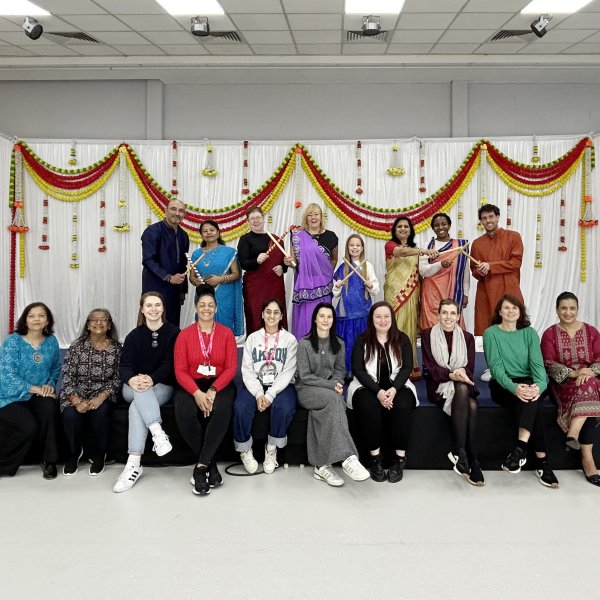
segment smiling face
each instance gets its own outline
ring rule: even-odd
[[[180,223],[183,219],[185,215],[185,206],[182,201],[177,200],[173,200],[169,202],[166,212],[165,217],[167,222],[171,227],[176,228]]]
[[[320,308],[315,317],[315,321],[316,325],[317,333],[319,337],[328,337],[333,324],[333,311],[329,308],[324,307]]]
[[[378,335],[387,337],[387,335],[391,327],[392,323],[392,315],[389,307],[385,306],[382,306],[375,309],[373,313],[373,325]]]
[[[520,311],[519,307],[513,304],[506,300],[505,299],[502,303],[499,313],[503,324],[516,324],[520,316]]]
[[[396,237],[403,243],[407,241],[411,233],[411,230],[409,222],[405,220],[400,220],[397,224],[395,230]]]
[[[88,318],[87,324],[87,328],[90,333],[95,336],[105,337],[110,328],[110,318],[105,312],[101,311],[92,311]]]
[[[266,333],[275,333],[279,328],[279,324],[281,321],[283,316],[278,304],[275,302],[270,302],[265,308],[262,313],[263,323],[264,321]]]
[[[307,213],[306,219],[308,227],[310,231],[320,232],[322,228],[322,212],[318,209],[313,209]]]
[[[498,229],[499,217],[492,211],[488,212],[483,212],[480,218],[480,222],[484,229],[488,233],[494,233]]]
[[[449,239],[449,230],[450,226],[447,220],[444,216],[438,216],[432,223],[432,228],[435,234],[437,239],[441,241],[445,241]]]
[[[444,331],[453,331],[455,327],[459,317],[458,310],[456,306],[452,304],[442,305],[439,311],[439,321],[440,325]]]
[[[361,240],[357,237],[351,237],[347,243],[347,251],[350,258],[356,261],[360,258],[363,252],[363,245]]]
[[[262,214],[257,211],[253,211],[247,217],[250,228],[251,231],[255,233],[264,233],[264,218]]]
[[[216,303],[214,297],[209,294],[204,294],[199,297],[196,303],[196,310],[199,322],[201,322],[206,325],[210,324],[213,322],[216,311]]]
[[[219,237],[219,230],[213,225],[209,223],[204,223],[200,229],[200,234],[207,245],[216,244]]]
[[[562,325],[571,325],[577,321],[578,309],[578,304],[575,300],[571,298],[567,298],[560,301],[557,309],[556,310],[559,320]]]
[[[26,317],[26,324],[28,332],[39,334],[39,333],[43,333],[44,329],[48,323],[48,316],[44,308],[38,306],[30,309]]]
[[[146,324],[161,322],[164,311],[163,303],[159,297],[155,296],[147,296],[144,300],[141,309],[141,311],[146,320]]]

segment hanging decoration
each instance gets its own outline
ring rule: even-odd
[[[419,193],[426,193],[425,170],[425,153],[423,141],[419,141]]]
[[[49,250],[50,247],[48,243],[48,217],[49,213],[48,204],[48,198],[44,197],[42,204],[42,216],[41,239],[41,244],[37,247],[41,250]]]
[[[512,200],[509,196],[507,199],[507,214],[506,225],[507,229],[511,229],[512,227],[512,221],[513,209]]]
[[[119,195],[118,206],[118,224],[112,228],[117,232],[127,232],[131,229],[128,223],[127,180],[126,181],[127,167],[127,154],[125,146],[121,146],[119,149],[119,187],[118,191]]]
[[[399,161],[399,154],[398,156],[399,147],[397,144],[393,144],[392,149],[392,155],[390,167],[387,169],[386,173],[391,176],[397,177],[405,175],[405,170],[400,166]]]
[[[248,167],[249,147],[249,143],[246,139],[243,141],[242,158],[243,156],[242,184],[242,195],[246,196],[250,193],[248,175]]]
[[[581,218],[578,223],[580,228],[580,281],[585,282],[587,278],[587,253],[586,230],[598,225],[598,221],[593,218],[592,210],[591,173],[593,166],[592,143],[590,138],[586,138],[583,162],[582,183]]]
[[[487,144],[483,143],[480,146],[482,155],[478,175],[478,197],[480,206],[487,204]],[[483,231],[483,227],[478,220],[477,227],[477,231]]]
[[[105,192],[104,188],[100,191],[99,212],[99,243],[98,252],[102,253],[106,252],[106,247],[105,243],[106,239],[106,230],[105,209],[106,205],[105,200]]]
[[[218,175],[218,171],[213,166],[214,161],[213,152],[213,146],[209,143],[206,147],[206,154],[205,163],[204,167],[201,172],[202,175],[208,177],[215,177]]]
[[[559,233],[559,238],[560,244],[558,247],[558,251],[563,252],[567,252],[566,239],[566,207],[565,190],[563,187],[561,191],[560,210]]]
[[[531,163],[536,164],[540,163],[539,151],[536,137],[534,134],[533,139],[533,154],[531,159]]]
[[[73,204],[71,222],[72,220],[71,243],[71,256],[70,265],[69,265],[71,269],[79,269],[78,235],[78,213],[79,203]]]
[[[362,157],[361,159],[362,151],[362,145],[360,140],[357,141],[355,153],[356,157],[357,187],[355,191],[356,195],[360,195],[363,193],[362,184]]]
[[[541,200],[542,199],[538,198],[537,203],[536,226],[536,234],[535,255],[534,268],[540,268],[543,266],[542,261],[542,248],[541,244],[542,238],[542,209]]]
[[[177,197],[179,193],[178,188],[178,152],[177,141],[173,139],[172,144],[172,183],[171,196]]]
[[[69,165],[73,166],[77,165],[76,150],[76,143],[74,139],[73,141],[70,150],[70,158],[68,162]]]
[[[303,204],[303,194],[302,185],[303,181],[302,160],[302,148],[296,146],[295,151],[295,160],[294,183],[294,223],[300,224]]]

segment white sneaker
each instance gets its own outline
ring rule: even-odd
[[[278,466],[277,457],[277,449],[269,450],[265,446],[265,459],[263,463],[263,469],[264,473],[268,474],[272,474]]]
[[[342,463],[342,467],[344,471],[352,480],[357,481],[364,481],[370,477],[369,471],[362,465],[356,455],[351,455]]]
[[[248,451],[240,453],[240,457],[242,462],[245,469],[248,473],[253,474],[257,472],[258,466],[258,462],[255,460],[251,447]]]
[[[165,455],[172,450],[172,444],[170,443],[168,435],[163,431],[152,435],[152,438],[154,443],[153,447],[153,451],[160,457]]]
[[[316,480],[325,481],[328,485],[336,487],[342,486],[344,482],[343,478],[338,475],[333,469],[330,465],[325,465],[320,467],[315,467],[313,475]]]
[[[133,486],[141,476],[143,472],[142,466],[137,467],[129,465],[126,465],[116,482],[113,488],[114,492],[118,493],[126,491],[132,488]]]
[[[482,374],[480,377],[480,380],[484,382],[489,382],[491,379],[492,378],[490,369],[486,369]]]

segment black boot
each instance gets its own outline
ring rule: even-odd
[[[396,483],[402,480],[403,476],[403,472],[405,465],[405,457],[395,456],[390,466],[388,474],[388,481],[392,483]]]
[[[376,455],[371,455],[370,460],[370,465],[369,469],[371,478],[377,482],[384,482],[387,478],[385,471],[383,468],[381,458],[381,454]]]

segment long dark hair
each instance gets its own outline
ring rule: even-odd
[[[143,294],[140,299],[138,315],[137,322],[137,326],[146,325],[146,319],[142,312],[143,305],[145,301],[148,297],[156,297],[162,302],[163,308],[163,312],[161,316],[161,321],[163,324],[166,320],[166,310],[164,297],[158,292],[150,291]]]
[[[45,337],[48,337],[53,334],[54,321],[52,313],[48,307],[48,306],[41,302],[34,302],[26,306],[18,320],[15,328],[15,332],[23,336],[28,333],[27,321],[27,317],[30,311],[35,308],[43,308],[46,313],[47,323],[42,332]]]
[[[198,230],[201,236],[202,236],[202,227],[206,224],[208,224],[212,226],[217,230],[219,234],[217,240],[218,244],[225,245],[225,242],[222,240],[218,223],[213,220],[204,220],[200,225]],[[201,247],[205,247],[207,243],[203,240],[201,243]]]
[[[388,302],[381,301],[372,305],[367,318],[367,326],[365,332],[365,362],[370,361],[372,357],[376,355],[378,346],[380,345],[377,339],[377,334],[373,320],[375,310],[382,307],[386,307],[389,309],[391,318],[391,326],[387,334],[388,338],[385,347],[392,352],[398,362],[401,363],[402,359],[402,342],[401,333],[397,326],[392,307]]]
[[[311,319],[311,328],[309,334],[304,338],[310,340],[314,352],[319,352],[318,343],[319,338],[317,333],[316,318],[320,309],[325,308],[331,310],[333,316],[333,320],[329,335],[330,348],[333,354],[337,354],[341,348],[341,344],[339,339],[336,334],[336,315],[335,310],[332,304],[324,302],[320,302],[314,309]]]
[[[416,247],[416,244],[414,240],[416,233],[412,222],[410,218],[406,216],[401,215],[396,218],[392,226],[391,231],[391,235],[392,241],[396,242],[397,244],[401,243],[396,234],[396,227],[400,221],[404,221],[408,222],[410,230],[410,234],[407,240],[407,247]]]
[[[116,326],[113,321],[110,313],[107,309],[103,308],[95,308],[91,310],[86,318],[82,331],[78,339],[86,338],[86,337],[90,336],[90,332],[87,326],[93,313],[97,312],[101,313],[108,319],[107,326],[107,337],[113,341],[118,341],[118,334]]]
[[[518,329],[522,329],[530,326],[531,324],[525,305],[519,298],[510,294],[504,294],[498,301],[494,310],[494,314],[492,320],[492,325],[501,323],[502,319],[499,314],[503,303],[505,301],[519,308],[519,312],[520,312],[516,327]]]

